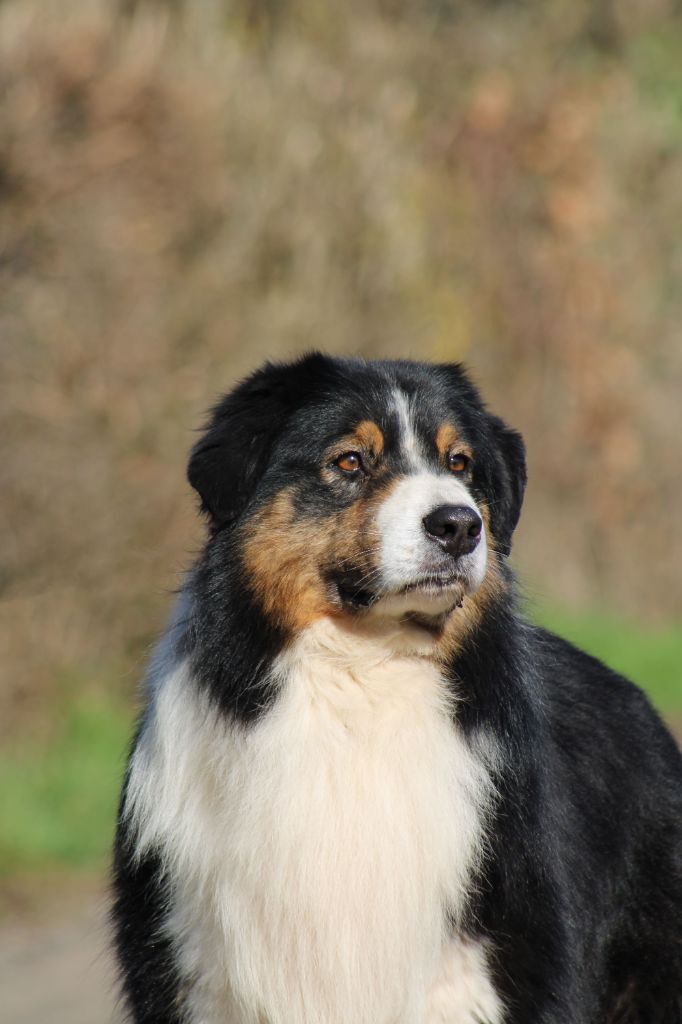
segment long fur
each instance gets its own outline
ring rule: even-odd
[[[166,929],[182,952],[181,969],[185,975],[203,974],[191,997],[192,1019],[214,1022],[225,1019],[225,1006],[235,1005],[226,1019],[256,1024],[261,1013],[274,1024],[351,1020],[363,1024],[384,1020],[420,1021],[429,985],[438,970],[446,922],[461,922],[474,871],[481,858],[481,817],[487,813],[493,788],[485,764],[453,724],[452,696],[431,660],[396,655],[387,639],[364,639],[351,649],[334,624],[324,620],[307,631],[273,668],[273,681],[283,692],[275,710],[249,731],[224,720],[195,686],[185,661],[166,679],[157,694],[131,765],[126,814],[137,834],[137,856],[158,848],[176,885]],[[211,973],[201,972],[201,964],[213,962]]]
[[[487,410],[460,367],[333,360],[316,354],[295,364],[262,368],[224,400],[192,456],[189,473],[210,523],[206,548],[188,578],[147,677],[145,708],[132,750],[120,810],[115,859],[113,919],[126,1008],[135,1024],[682,1024],[682,758],[641,691],[594,659],[520,617],[506,557],[520,510],[526,473],[521,438]],[[457,559],[422,523],[434,507],[455,503],[481,516],[481,533]]]

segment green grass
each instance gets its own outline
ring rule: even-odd
[[[70,699],[59,726],[50,742],[40,744],[25,737],[0,750],[0,876],[57,868],[73,869],[96,868],[104,865],[110,848],[126,748],[130,738],[132,716],[113,700],[90,695]]]
[[[99,869],[106,863],[112,839],[117,799],[132,722],[132,711],[114,698],[84,694],[72,683],[63,702],[62,718],[49,743],[39,743],[23,736],[0,752],[0,877],[41,871]],[[648,630],[603,613],[578,613],[546,606],[533,614],[533,618],[583,647],[644,687],[662,713],[671,719],[682,717],[682,627]]]
[[[680,49],[682,45],[682,23],[678,20],[666,22],[665,26],[638,35],[630,43],[628,57],[630,65],[635,74],[635,81],[651,105],[656,117],[665,117],[670,127],[669,142],[679,143],[682,126],[682,64],[680,60]]]
[[[655,629],[645,628],[603,612],[576,612],[560,608],[545,607],[532,610],[531,618],[581,647],[602,660],[613,669],[627,676],[642,687],[662,714],[670,718],[682,716],[682,626]]]

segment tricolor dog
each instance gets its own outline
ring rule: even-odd
[[[145,682],[145,705],[128,765],[116,839],[113,919],[125,1006],[135,1024],[680,1024],[682,1020],[682,758],[658,717],[638,688],[561,639],[526,622],[517,609],[513,576],[507,561],[527,479],[522,438],[489,411],[460,366],[400,361],[371,362],[312,354],[295,363],[263,366],[220,402],[190,458],[189,476],[209,525],[205,547],[186,580]]]

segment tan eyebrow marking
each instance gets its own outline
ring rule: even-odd
[[[470,459],[472,456],[472,451],[469,445],[461,441],[456,427],[449,423],[444,423],[440,425],[436,434],[436,446],[442,459],[446,460],[449,453],[456,451],[456,453],[465,455]]]
[[[383,433],[376,423],[370,420],[366,420],[359,423],[355,429],[354,434],[358,439],[363,447],[369,450],[376,456],[381,455],[384,449],[384,437]]]
[[[436,436],[436,446],[440,454],[444,457],[459,444],[459,435],[457,430],[452,424],[446,423],[442,423],[439,427]]]
[[[334,443],[328,454],[329,459],[335,458],[351,450],[356,449],[368,451],[375,457],[381,456],[384,448],[384,436],[377,424],[372,421],[366,420],[359,423],[352,432],[344,436]]]

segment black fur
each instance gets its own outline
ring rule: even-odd
[[[381,425],[391,450],[391,420],[381,418],[386,394],[397,384],[414,399],[419,423],[427,433],[448,414],[475,452],[471,493],[490,509],[491,530],[504,585],[447,669],[460,697],[457,714],[462,728],[471,736],[483,728],[494,734],[501,749],[497,802],[488,853],[469,908],[467,927],[472,935],[489,938],[496,953],[494,978],[507,1006],[506,1024],[682,1024],[682,761],[677,747],[645,697],[635,686],[559,638],[524,621],[516,607],[513,576],[505,563],[521,507],[526,477],[523,441],[487,409],[460,367],[400,362],[368,363],[314,355],[294,364],[263,367],[217,406],[207,433],[193,451],[188,473],[210,522],[210,539],[188,583],[194,601],[188,621],[177,626],[178,642],[191,657],[196,676],[221,710],[250,728],[277,698],[269,683],[269,665],[287,642],[286,632],[262,613],[244,575],[238,527],[288,480],[296,479],[299,515],[313,519],[353,500],[353,492],[320,488],[318,466],[326,445],[364,415]],[[154,856],[134,862],[127,824],[121,815],[116,847],[114,924],[125,997],[135,1024],[181,1024],[183,995],[172,950],[160,927],[170,899]]]

